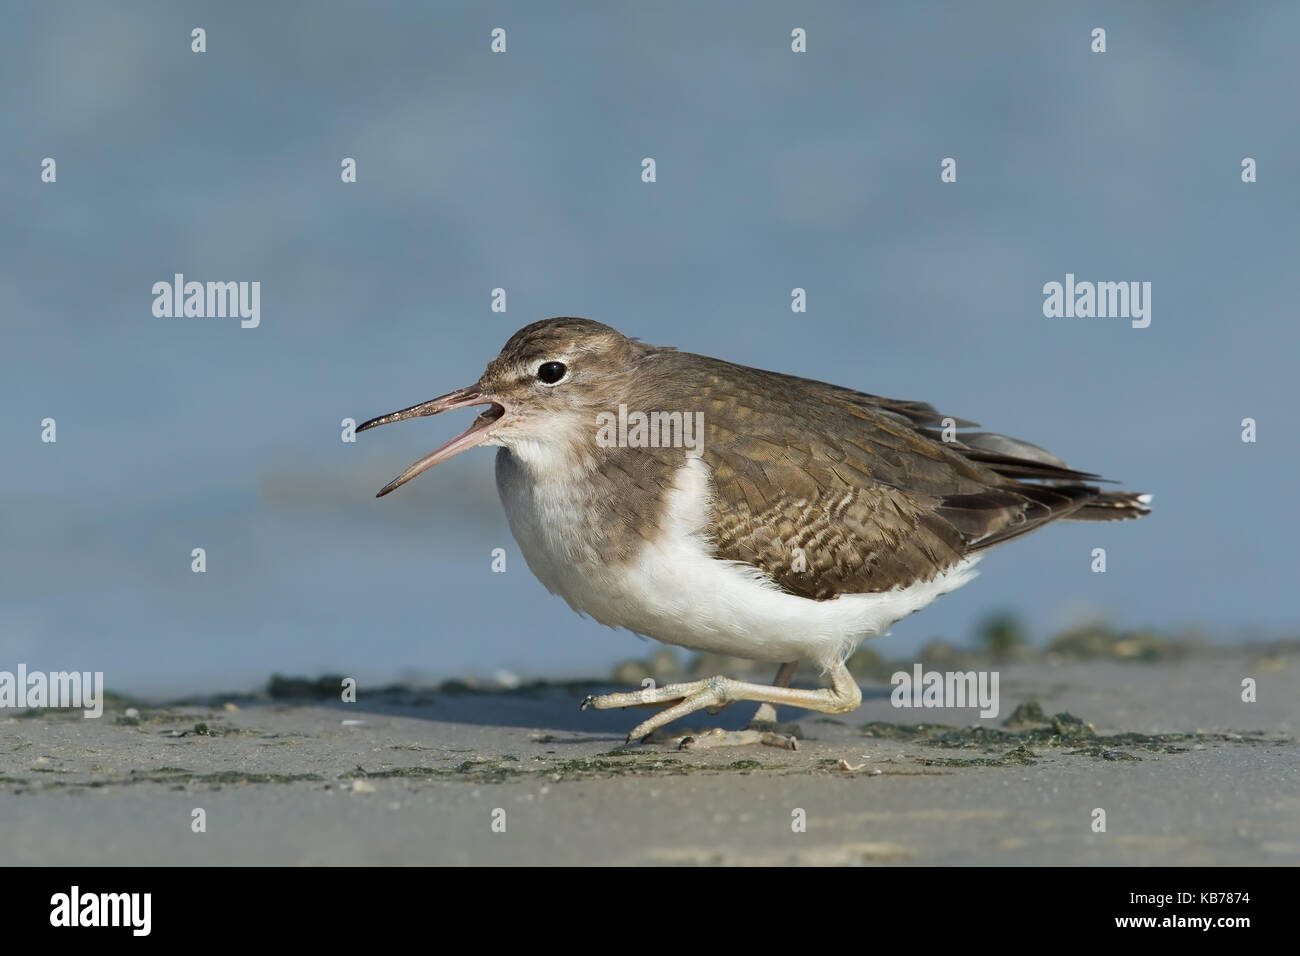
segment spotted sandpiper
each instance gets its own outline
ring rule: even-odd
[[[514,334],[475,384],[364,423],[357,430],[469,406],[489,406],[466,431],[416,462],[378,493],[384,496],[427,469],[475,445],[497,446],[496,481],[512,532],[530,569],[548,589],[596,620],[683,647],[780,665],[772,686],[720,677],[587,698],[582,707],[667,706],[631,730],[630,741],[688,714],[741,701],[760,702],[759,721],[774,722],[776,704],[835,714],[855,709],[862,694],[843,662],[859,643],[970,580],[982,552],[1056,520],[1114,520],[1147,515],[1151,496],[1098,488],[1098,475],[1075,470],[1035,444],[972,429],[975,423],[943,416],[927,403],[897,400],[638,342],[599,322],[567,317],[537,321]],[[829,688],[797,689],[787,686],[802,659],[817,662],[829,676]],[[783,742],[758,729],[727,742]]]

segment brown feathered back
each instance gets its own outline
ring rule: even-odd
[[[713,541],[716,556],[759,567],[786,591],[820,600],[846,593],[878,592],[930,579],[968,555],[1022,535],[1056,519],[1121,519],[1149,513],[1139,494],[1099,490],[1096,475],[1071,469],[1041,448],[1000,435],[974,432],[954,441],[942,441],[944,417],[925,403],[892,400],[808,379],[751,369],[689,353],[657,349],[645,355],[639,380],[649,384],[646,394],[631,397],[629,407],[704,412],[703,458],[711,472],[715,491]],[[952,426],[970,428],[973,423],[957,419]]]

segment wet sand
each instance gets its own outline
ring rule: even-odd
[[[795,752],[760,746],[681,752],[667,742],[624,747],[622,737],[646,711],[578,711],[585,694],[627,687],[596,680],[483,692],[464,688],[360,690],[358,702],[237,696],[164,707],[112,700],[97,721],[62,712],[0,713],[0,860],[9,865],[196,864],[1270,864],[1300,864],[1300,653],[1210,653],[1178,662],[1037,662],[1001,667],[1001,713],[981,720],[975,710],[911,710],[892,707],[887,681],[864,681],[863,707],[839,718],[804,713],[796,723],[804,738]],[[683,721],[690,728],[742,726],[753,708],[747,704]],[[1017,704],[1040,701],[1044,720],[1013,729],[1003,725]],[[1258,703],[1241,702],[1241,678],[1258,680]],[[205,811],[206,833],[192,832],[195,808]],[[1106,832],[1093,832],[1097,808],[1105,811]]]

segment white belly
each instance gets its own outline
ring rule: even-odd
[[[850,653],[862,639],[885,633],[892,624],[973,578],[977,556],[965,560],[934,580],[889,592],[848,595],[820,602],[784,592],[755,567],[713,558],[701,530],[709,525],[710,503],[708,466],[699,458],[688,459],[676,476],[663,522],[667,532],[652,543],[644,543],[629,561],[607,567],[582,532],[599,506],[578,491],[589,486],[575,476],[559,475],[545,462],[531,463],[502,448],[497,459],[497,485],[513,533],[531,570],[550,591],[560,594],[576,610],[612,627],[622,627],[664,642],[702,651],[774,663],[811,658],[825,667]]]

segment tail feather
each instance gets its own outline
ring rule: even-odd
[[[1151,513],[1151,504],[1153,496],[1149,494],[1120,491],[1102,491],[1080,508],[1065,516],[1065,520],[1076,520],[1099,521],[1122,520],[1137,518]]]

